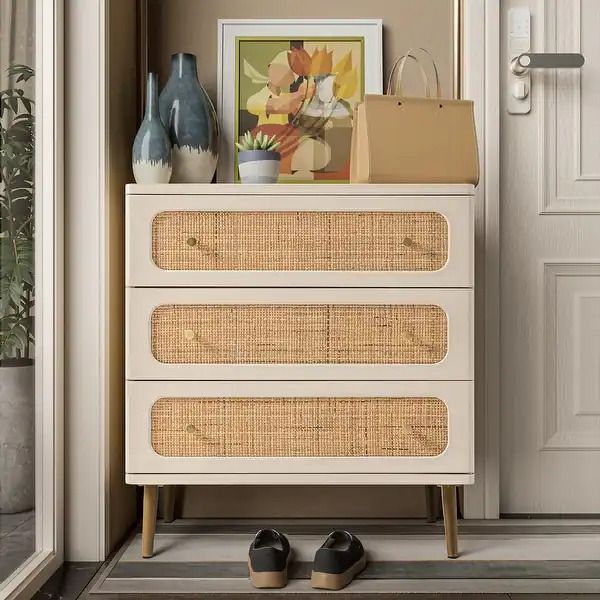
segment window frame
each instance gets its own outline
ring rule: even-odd
[[[36,545],[34,553],[0,585],[0,596],[9,599],[31,595],[62,564],[64,556],[63,478],[64,470],[63,435],[64,428],[63,357],[64,304],[63,233],[63,169],[64,161],[63,136],[63,114],[64,0],[36,0],[35,69],[36,132],[35,211],[36,230],[35,249],[36,306],[35,379],[35,485]]]

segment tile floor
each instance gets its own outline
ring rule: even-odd
[[[5,579],[30,556],[32,555],[35,549],[35,513],[33,510],[27,512],[12,514],[0,514],[0,582]]]
[[[82,592],[98,570],[102,565],[102,563],[96,562],[67,562],[62,565],[42,587],[39,591],[35,593],[32,600],[75,600],[82,597]]]

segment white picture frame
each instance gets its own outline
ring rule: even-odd
[[[235,129],[236,57],[236,40],[241,37],[265,37],[299,39],[306,37],[325,37],[329,38],[362,37],[364,41],[364,63],[369,67],[364,69],[364,93],[375,94],[382,94],[383,82],[382,19],[274,19],[270,20],[252,19],[220,19],[218,23],[218,73],[217,110],[221,128],[221,138],[217,176],[217,182],[224,183],[235,181],[234,172],[235,167],[233,138]]]

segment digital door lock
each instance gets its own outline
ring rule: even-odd
[[[584,56],[579,53],[529,53],[531,43],[530,32],[531,14],[528,7],[519,7],[508,10],[508,32],[509,78],[507,89],[507,109],[510,114],[526,114],[530,112],[531,106],[530,94],[531,90],[531,69],[566,69],[581,68],[585,62]]]
[[[580,68],[585,64],[585,59],[583,55],[578,53],[523,53],[512,59],[510,66],[511,71],[514,75],[519,76],[525,74],[530,69],[547,69]]]

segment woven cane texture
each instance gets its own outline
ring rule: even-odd
[[[286,212],[167,211],[158,214],[152,223],[152,257],[158,267],[167,270],[205,270],[344,271],[435,271],[444,267],[448,257],[448,228],[446,219],[438,212]]]
[[[413,364],[435,364],[443,359],[447,351],[447,315],[438,305],[357,305],[313,304],[239,305],[163,305],[156,308],[151,316],[151,340],[153,356],[160,362],[174,364],[314,363]]]
[[[448,442],[448,421],[446,404],[436,398],[161,398],[153,405],[151,416],[151,441],[153,449],[161,456],[178,457],[357,457],[377,456],[414,457],[437,456],[443,452]]]

